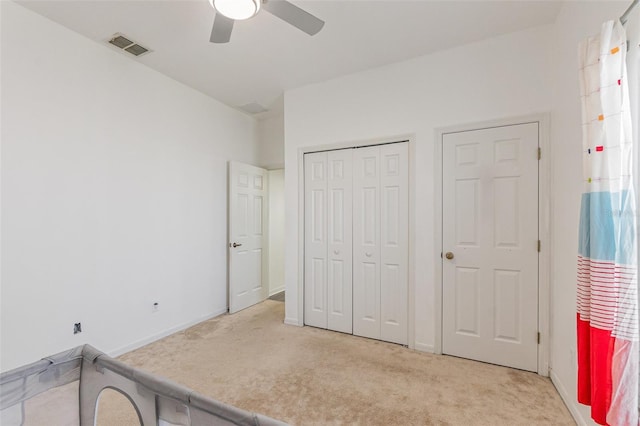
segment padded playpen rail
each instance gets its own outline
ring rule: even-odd
[[[25,424],[25,403],[38,396],[53,389],[78,381],[78,391],[73,400],[77,406],[70,409],[77,409],[77,420],[80,426],[91,426],[95,424],[98,400],[102,391],[106,389],[113,389],[125,395],[132,403],[142,425],[179,425],[183,426],[216,425],[277,426],[285,423],[224,404],[171,381],[132,367],[112,358],[87,344],[43,359],[37,362],[0,374],[0,423],[4,426]]]

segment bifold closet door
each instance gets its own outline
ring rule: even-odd
[[[352,334],[352,149],[305,154],[305,281],[304,285],[305,313],[305,324]]]
[[[408,143],[400,143],[355,149],[353,157],[353,334],[403,344],[407,344],[408,240]]]
[[[327,152],[328,178],[328,212],[327,216],[328,232],[328,264],[327,285],[328,329],[352,334],[352,190],[352,165],[353,149],[347,149]]]
[[[304,324],[327,329],[327,237],[327,152],[320,153],[306,154],[304,158],[305,174],[305,245],[304,276]]]

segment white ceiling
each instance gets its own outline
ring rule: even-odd
[[[230,44],[213,44],[208,41],[215,13],[207,0],[59,1],[55,0],[37,1],[28,0],[19,2],[26,7],[100,43],[119,31],[154,52],[138,58],[132,58],[195,89],[234,107],[255,102],[269,108],[282,102],[277,100],[285,90],[414,57],[498,35],[553,22],[562,4],[557,1],[426,1],[369,1],[365,0],[319,1],[291,1],[325,21],[325,27],[315,36],[311,37],[264,11],[248,21],[236,22]]]

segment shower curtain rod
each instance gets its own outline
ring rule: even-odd
[[[620,19],[620,22],[624,25],[627,21],[632,11],[640,2],[640,0],[634,0],[628,8],[623,14]]]

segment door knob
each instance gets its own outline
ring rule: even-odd
[[[242,245],[243,244],[239,243],[234,242],[231,246],[234,248],[242,246]]]
[[[446,259],[450,260],[454,258],[454,254],[451,252],[447,252],[445,255]]]

